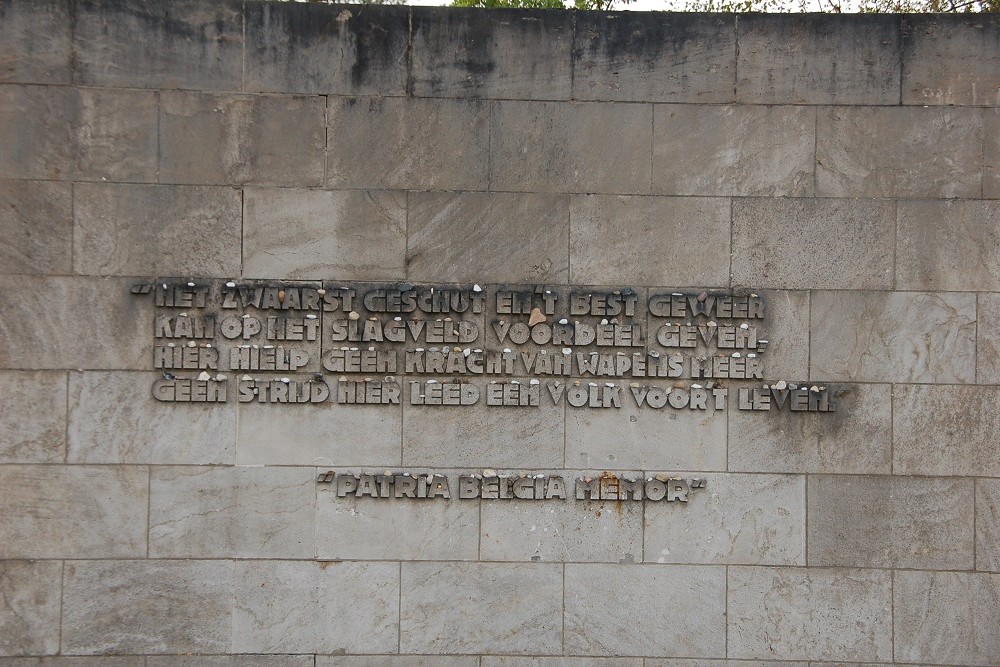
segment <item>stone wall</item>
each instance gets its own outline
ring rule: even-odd
[[[0,0],[0,544],[0,657],[2,667],[273,665],[745,667],[854,664],[997,665],[1000,655],[1000,20],[978,16],[757,16],[501,11],[194,0]],[[361,281],[483,288],[491,301],[503,290],[630,293],[726,296],[759,294],[767,307],[766,379],[714,382],[730,392],[724,410],[658,410],[635,405],[579,408],[547,398],[531,407],[415,405],[409,390],[398,404],[271,404],[247,401],[181,403],[154,399],[155,382],[185,373],[153,368],[160,286],[266,285],[333,292]],[[691,486],[688,501],[459,499],[456,481],[490,468],[506,475],[675,479]],[[452,500],[341,496],[336,478],[387,471],[448,475]],[[836,393],[834,412],[746,409],[738,391],[781,382]],[[646,387],[647,380],[572,374],[566,385]],[[322,312],[323,333],[311,356],[334,350],[329,321],[345,312]],[[500,348],[489,310],[479,318],[482,347]],[[399,371],[403,383],[452,378]],[[206,341],[180,337],[176,345],[207,351]],[[343,378],[327,371],[323,380],[336,394]]]

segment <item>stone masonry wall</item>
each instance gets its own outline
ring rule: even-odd
[[[0,657],[1,667],[172,667],[181,665],[519,667],[742,667],[863,664],[1000,665],[1000,20],[981,16],[747,16],[471,10],[195,0],[0,0]],[[767,306],[766,380],[835,388],[835,413],[742,410],[736,392],[763,383],[733,379],[724,411],[575,407],[547,399],[534,408],[473,406],[380,405],[255,403],[174,403],[155,400],[154,299],[169,284],[293,284],[328,290],[365,281],[485,287],[489,299],[510,286],[695,294],[759,294]],[[319,480],[325,472],[482,475],[486,469],[589,479],[602,473],[708,481],[687,502],[357,498]],[[330,314],[314,356],[340,348],[329,339]],[[602,389],[606,379],[575,376],[564,380]]]

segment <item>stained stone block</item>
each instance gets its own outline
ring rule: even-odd
[[[1000,109],[983,110],[985,133],[983,188],[983,196],[987,198],[1000,198]]]
[[[899,571],[894,574],[893,616],[895,635],[895,653],[897,660],[955,665],[983,665],[1000,663],[1000,575],[992,574],[939,572]]]
[[[743,567],[729,567],[728,592],[728,652],[732,657],[787,660],[831,660],[842,659],[852,662],[891,661],[893,657],[892,638],[892,587],[889,571],[874,570]]]
[[[195,186],[125,185],[109,184],[78,184],[75,188],[74,266],[79,273],[89,274],[148,275],[154,273],[227,277],[238,273],[240,268],[241,199],[239,192],[231,189]]]
[[[406,269],[408,278],[419,281],[545,283],[564,283],[568,281],[569,197],[562,195],[498,193],[448,193],[426,192],[408,194]]]
[[[510,654],[554,654],[562,651],[563,567],[555,564],[405,563],[401,567],[402,595],[400,603],[400,653],[452,654],[485,653]]]
[[[893,408],[894,473],[912,475],[954,475],[1000,477],[1000,450],[995,446],[1000,437],[1000,387],[899,386],[894,389]]]
[[[161,110],[159,132],[160,149],[159,166],[161,183],[227,184],[269,184],[289,186],[320,186],[324,177],[325,127],[326,103],[323,97],[220,95],[166,91],[161,93]]]
[[[854,665],[835,665],[823,663],[800,661],[767,661],[746,660],[678,659],[650,659],[646,658],[644,667],[858,667]],[[862,667],[891,667],[888,665],[873,665],[869,664]]]
[[[146,552],[147,471],[143,468],[45,465],[0,466],[0,513],[5,519],[0,525],[0,558],[119,558],[142,557]]]
[[[306,655],[282,655],[278,656],[254,655],[241,655],[237,656],[151,656],[146,659],[146,667],[314,667],[314,656]]]
[[[490,656],[482,656],[482,667],[642,667],[642,658],[594,658],[574,657],[570,658],[558,657]]]
[[[768,346],[760,356],[764,364],[764,377],[769,380],[804,378],[808,376],[809,360],[809,332],[810,293],[806,291],[784,291],[770,290],[757,292],[765,301],[765,314],[762,329],[767,335],[764,339],[768,340]]]
[[[649,194],[650,167],[648,160],[652,123],[650,106],[630,104],[569,103],[499,101],[493,107],[490,155],[491,159],[490,188],[499,191]]]
[[[902,104],[939,105],[1000,106],[1000,21],[993,14],[952,16],[914,15],[902,17]]]
[[[414,7],[412,14],[412,95],[433,97],[480,97],[510,99],[570,99],[572,77],[571,50],[575,17],[567,13],[529,10],[480,12],[473,8],[452,8],[456,11],[443,12],[429,8]]]
[[[71,42],[71,4],[62,0],[43,0],[28,3],[5,0],[0,6],[0,64],[0,82],[12,82],[58,84],[70,83]]]
[[[810,15],[782,15],[755,14],[741,17],[738,26],[739,50],[736,87],[736,97],[739,102],[754,104],[898,104],[900,82],[899,19],[895,16],[818,14]]]
[[[637,656],[672,653],[695,657],[717,657],[725,655],[725,568],[704,566],[623,565],[582,564],[565,566],[565,651],[575,655]]]
[[[735,21],[732,16],[714,15],[665,14],[652,21],[642,14],[589,12],[577,14],[573,56],[574,60],[573,99],[645,102],[682,102],[715,103],[732,101],[736,66],[736,38]]]
[[[151,385],[160,374],[131,372],[89,372],[70,374],[69,397],[68,461],[73,463],[152,464],[217,464],[234,462],[236,438],[236,408],[228,403],[169,403],[156,401],[152,396]]]
[[[401,95],[406,93],[409,7],[375,6],[342,8],[317,4],[250,2],[245,7],[246,33],[246,90],[251,91],[316,94]]]
[[[899,202],[896,260],[896,287],[903,290],[988,291],[1000,291],[1000,201],[923,201]]]
[[[976,322],[975,295],[961,293],[813,292],[811,313],[810,378],[819,381],[958,383],[975,382],[975,334]]]
[[[983,145],[983,118],[980,110],[903,107],[843,107],[818,110],[816,151],[817,169],[817,197],[927,197],[932,198],[979,197],[981,188]]]
[[[325,656],[317,655],[316,660],[316,667],[479,667],[479,656],[420,656],[416,655],[398,656]]]
[[[59,650],[61,586],[62,578],[62,563],[57,561],[10,561],[0,561],[0,655],[37,655],[56,654]]]
[[[150,556],[154,558],[309,558],[313,556],[313,528],[316,500],[313,470],[309,468],[184,467],[176,466],[157,466],[152,469],[150,485],[150,519],[149,540]]]
[[[887,474],[891,471],[892,426],[891,385],[861,384],[841,387],[835,392],[836,411],[832,413],[811,413],[793,412],[787,409],[764,412],[738,410],[735,405],[730,405],[728,466],[731,471],[756,472]]]
[[[74,656],[53,656],[51,657],[40,657],[0,658],[0,667],[146,667],[146,659],[142,656],[117,657],[109,656],[90,657]]]
[[[976,569],[982,571],[1000,572],[1000,480],[994,479],[979,479],[975,481],[976,487],[975,509],[976,513]]]
[[[893,276],[893,238],[896,219],[896,207],[892,201],[819,199],[736,199],[733,203],[733,228],[732,271],[734,285],[752,288],[818,289],[891,289]]]
[[[570,265],[572,282],[587,284],[617,283],[637,285],[654,285],[702,287],[727,287],[729,282],[730,228],[730,202],[724,199],[691,197],[677,198],[670,197],[578,195],[570,199]],[[691,244],[692,221],[697,221],[697,247]]]
[[[304,562],[286,561],[238,561],[236,565],[232,652],[237,653],[396,653],[398,640],[399,564],[393,563]]]
[[[65,564],[62,622],[62,651],[73,654],[113,654],[222,653],[228,651],[232,633],[233,563],[228,561],[145,561],[73,561]]]
[[[0,248],[0,272],[24,274],[51,273],[72,273],[72,194],[70,184],[11,180],[0,180],[0,233],[6,241]]]
[[[243,37],[242,4],[236,0],[220,0],[209,5],[197,0],[144,0],[126,3],[110,3],[97,0],[83,0],[75,5],[73,70],[75,82],[87,85],[151,88],[173,88],[215,90],[240,90],[242,85]]]
[[[419,98],[374,98],[329,98],[328,110],[327,188],[486,190],[488,175],[489,107],[485,102],[474,100],[447,100]]]
[[[282,189],[247,189],[244,194],[244,276],[270,278],[320,279],[334,277],[345,280],[390,280],[403,278],[406,237],[406,196],[398,192],[350,190],[336,191]]]
[[[984,294],[977,294],[977,379],[980,384],[1000,384],[1000,294]]]
[[[66,400],[67,378],[65,373],[41,371],[0,371],[0,395],[10,397],[0,415],[0,463],[59,463],[64,460],[66,447]]]
[[[667,563],[791,565],[805,565],[805,530],[806,506],[805,480],[802,475],[709,475],[706,489],[691,495],[688,503],[645,503],[644,558],[646,562]]]
[[[730,196],[809,196],[813,194],[814,168],[815,110],[807,107],[690,105],[656,105],[654,115],[652,192],[656,194]]]

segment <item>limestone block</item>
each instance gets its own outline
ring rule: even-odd
[[[51,657],[28,657],[0,658],[0,667],[146,667],[146,662],[143,656],[116,657],[110,656],[88,657],[82,656],[53,656]]]
[[[400,605],[400,652],[438,654],[494,653],[510,654],[554,654],[562,651],[563,568],[555,564],[446,563],[404,563],[401,567],[402,595]]]
[[[73,71],[75,82],[87,85],[151,88],[174,88],[208,90],[240,90],[242,85],[243,35],[242,4],[236,0],[223,0],[207,5],[197,0],[147,0],[125,3],[109,3],[96,0],[84,0],[75,6]]]
[[[759,354],[764,364],[764,377],[769,380],[793,380],[807,377],[809,365],[809,332],[810,293],[806,291],[762,290],[756,293],[763,297],[765,305],[765,316],[761,328],[767,335],[763,338],[769,342],[765,352]]]
[[[902,104],[927,105],[951,105],[1000,106],[1000,20],[991,14],[947,16],[919,15],[902,16]]]
[[[419,656],[415,655],[401,656],[366,656],[362,657],[352,656],[317,656],[316,657],[316,667],[479,667],[479,656]]]
[[[241,200],[239,192],[228,188],[184,186],[98,184],[78,184],[75,188],[74,266],[78,273],[106,275],[188,275],[227,277],[238,274],[240,268]]]
[[[820,199],[738,199],[733,201],[733,285],[751,288],[808,289],[891,289],[893,276],[893,237],[896,219],[896,206],[892,201]]]
[[[948,383],[974,382],[975,378],[975,295],[962,293],[814,292],[812,296],[810,378],[821,381]]]
[[[160,402],[152,398],[151,385],[160,374],[131,372],[88,372],[70,374],[69,395],[68,461],[74,463],[138,464],[217,464],[234,462],[236,439],[236,408],[229,403],[182,403]]]
[[[326,104],[323,97],[223,95],[164,90],[160,96],[161,110],[159,131],[160,151],[159,157],[160,183],[230,184],[270,184],[286,186],[320,186],[324,177],[325,127]]]
[[[46,371],[0,371],[0,395],[7,397],[4,409],[0,414],[0,463],[60,463],[64,461],[66,448],[66,423],[67,413],[66,400],[67,378],[65,373]]]
[[[406,269],[408,278],[419,281],[522,283],[564,283],[568,281],[569,199],[566,195],[499,193],[454,193],[424,192],[408,194]]]
[[[852,662],[891,661],[893,656],[892,641],[892,585],[889,571],[878,570],[778,568],[736,566],[729,568],[728,593],[728,652],[732,657],[789,660],[831,660],[844,659]]]
[[[375,98],[329,98],[328,110],[327,188],[335,188],[485,190],[487,183],[488,165],[489,107],[480,100],[447,100],[420,98]]]
[[[805,480],[804,476],[723,474],[708,476],[707,487],[690,495],[688,503],[646,503],[644,523],[644,558],[646,562],[667,563],[791,565],[805,565],[805,533],[806,505]]]
[[[1000,572],[1000,480],[994,479],[977,479],[976,484],[976,497],[975,501],[976,519],[976,569],[982,571]]]
[[[888,107],[847,107],[818,110],[816,151],[817,171],[817,196],[846,197],[927,197],[932,198],[979,197],[983,170],[983,117],[978,109]]]
[[[973,665],[996,664],[1000,661],[1000,575],[979,573],[900,571],[894,574],[894,604],[895,653],[898,660],[956,665]]]
[[[59,651],[61,587],[62,579],[62,563],[57,561],[10,561],[0,561],[0,656],[11,655],[39,655],[54,654]]]
[[[5,490],[0,496],[0,513],[5,519],[0,525],[0,558],[118,558],[143,557],[146,551],[147,472],[144,468],[131,467],[64,466],[50,465],[0,465],[0,487]]]
[[[26,3],[7,0],[0,5],[0,64],[0,82],[66,84],[70,82],[71,44],[71,5],[63,0],[44,0]]]
[[[406,93],[409,7],[376,6],[342,8],[310,3],[284,3],[250,2],[245,7],[246,33],[246,90],[285,93],[398,96]]]
[[[989,198],[1000,198],[1000,109],[984,110],[985,143],[984,154],[983,196]]]
[[[730,204],[726,199],[692,197],[676,198],[672,197],[577,195],[570,200],[570,263],[572,282],[586,284],[612,283],[707,288],[729,286],[728,268],[730,252]]]
[[[564,100],[571,98],[572,66],[573,16],[567,13],[528,10],[479,12],[474,8],[459,8],[446,12],[429,8],[414,7],[412,11],[412,95],[431,97],[484,97],[488,98]]]
[[[649,105],[499,101],[493,105],[490,157],[490,188],[499,191],[649,194],[650,167],[648,159],[652,122]]]
[[[899,18],[887,15],[833,15],[755,14],[739,18],[738,30],[739,50],[736,89],[737,101],[754,104],[898,104],[900,83]]]
[[[255,655],[223,656],[149,656],[146,660],[146,667],[314,667],[314,657],[309,655],[283,655],[277,656]]]
[[[739,660],[685,659],[647,659],[645,661],[645,667],[853,667],[846,664],[842,665],[835,665],[824,663],[800,661]],[[868,664],[863,667],[891,667],[888,665],[876,665]]]
[[[0,272],[24,274],[58,273],[65,274],[72,272],[72,194],[70,184],[47,182],[15,180],[0,180],[0,233],[6,242],[0,248]]]
[[[974,539],[973,528],[973,481],[965,479],[931,478],[867,475],[819,475],[810,477],[808,493],[808,565],[817,566],[934,569],[971,569],[973,564]]]
[[[900,201],[899,206],[896,257],[896,287],[901,290],[1000,291],[1000,201],[934,201]]]
[[[1000,294],[977,294],[977,378],[980,383],[987,384],[1000,384]]]
[[[397,649],[399,618],[399,565],[395,563],[368,563],[285,561],[238,561],[236,565],[232,652],[237,653],[394,653]]]
[[[482,656],[482,667],[642,667],[642,658],[594,658],[574,657],[570,658],[556,657],[491,656],[490,656]]]
[[[313,528],[316,500],[313,471],[309,468],[205,467],[157,466],[152,469],[150,485],[150,519],[149,540],[150,556],[156,558],[309,558],[313,556]]]
[[[732,101],[736,66],[736,34],[734,17],[723,15],[664,14],[653,21],[641,14],[588,12],[577,15],[573,54],[574,62],[573,99],[645,102],[680,102],[715,103]]]
[[[397,192],[352,190],[330,191],[276,188],[272,189],[247,189],[244,194],[244,276],[265,278],[317,279],[334,277],[345,280],[390,280],[403,278],[406,237],[406,197]]]
[[[576,655],[600,655],[611,656],[680,654],[695,657],[717,657],[725,655],[725,568],[705,566],[578,564],[565,567],[565,647],[567,652]]]
[[[892,426],[891,386],[884,384],[862,384],[840,387],[835,395],[836,407],[833,413],[807,413],[773,409],[767,412],[737,410],[735,404],[730,404],[728,465],[731,471],[758,472],[887,474],[891,471]]]
[[[897,386],[893,394],[893,409],[894,473],[914,475],[957,475],[995,477],[1000,476],[1000,450],[995,446],[1000,436],[1000,387],[908,386]]]
[[[221,653],[228,651],[232,635],[233,563],[228,561],[78,561],[68,562],[65,567],[62,621],[62,651],[74,654],[136,654]]]

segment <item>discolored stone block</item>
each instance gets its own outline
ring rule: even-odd
[[[927,15],[915,14],[902,16],[902,104],[937,105],[1000,106],[1000,22],[994,14]]]
[[[0,658],[0,667],[146,667],[145,656],[132,656],[126,657],[112,656],[87,657],[83,656],[53,656],[49,657],[38,657]]]
[[[0,394],[9,398],[0,414],[0,463],[62,463],[66,452],[67,378],[65,373],[46,371],[0,371]]]
[[[1000,109],[983,110],[985,132],[984,159],[983,188],[983,197],[996,199],[1000,198]]]
[[[987,294],[983,293],[977,295],[977,379],[980,384],[1000,384],[1000,294]]]
[[[60,610],[62,587],[62,563],[58,561],[26,561],[8,560],[0,562],[0,656],[11,655],[50,655],[59,652],[60,620]],[[0,657],[0,666],[4,663]]]
[[[146,660],[146,667],[314,667],[314,656],[304,655],[281,655],[273,656],[244,654],[237,656],[149,656]]]
[[[810,291],[788,291],[768,290],[757,292],[765,301],[765,317],[762,328],[766,335],[761,337],[769,341],[766,350],[759,355],[764,364],[764,377],[769,380],[804,378],[808,376],[809,360],[809,335]]]
[[[70,273],[72,269],[72,192],[69,184],[34,181],[10,180],[0,180],[0,233],[6,241],[0,248],[0,272],[24,274],[51,273]]]
[[[824,663],[800,661],[756,660],[694,659],[647,659],[644,663],[644,667],[853,667],[847,664],[836,665]],[[868,664],[863,667],[889,667],[889,665],[880,665]]]
[[[642,658],[596,658],[574,657],[570,658],[558,657],[491,656],[482,656],[482,667],[642,667]]]
[[[1000,480],[994,479],[977,479],[975,492],[976,530],[976,569],[982,571],[1000,572]]]
[[[479,656],[419,656],[415,655],[401,656],[318,656],[316,658],[316,667],[479,667]]]
[[[18,2],[7,0],[0,4],[0,64],[0,82],[66,84],[70,82],[71,44],[71,4],[63,0],[41,0],[37,2]]]

